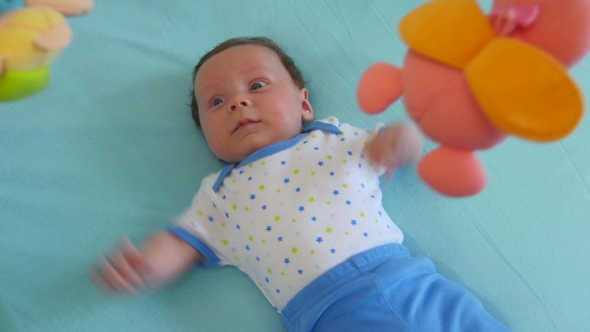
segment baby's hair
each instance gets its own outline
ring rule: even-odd
[[[305,87],[305,82],[300,71],[291,57],[285,53],[281,47],[271,39],[264,37],[240,37],[227,40],[218,45],[213,49],[200,58],[199,62],[195,67],[192,74],[192,82],[193,86],[190,91],[191,97],[191,102],[190,104],[193,118],[197,127],[201,127],[199,116],[197,102],[194,91],[194,84],[196,76],[201,66],[212,57],[217,54],[232,47],[244,45],[258,45],[266,47],[274,51],[279,57],[282,63],[291,77],[293,81],[300,89]]]

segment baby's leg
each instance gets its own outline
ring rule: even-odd
[[[413,258],[406,256],[388,262],[367,274],[347,284],[338,290],[342,296],[328,307],[317,321],[314,330],[321,331],[454,331],[460,332],[465,331],[510,331],[485,311],[480,301],[467,290],[437,274],[430,260],[423,258]]]

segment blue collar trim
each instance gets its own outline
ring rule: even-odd
[[[304,129],[302,133],[288,140],[276,143],[256,151],[242,161],[238,164],[230,164],[223,168],[220,173],[213,187],[214,191],[217,192],[223,181],[231,172],[235,168],[239,168],[249,164],[255,161],[293,147],[305,137],[306,137],[308,133],[314,130],[321,130],[329,132],[333,134],[342,134],[341,130],[335,125],[323,122],[316,121],[308,127]]]

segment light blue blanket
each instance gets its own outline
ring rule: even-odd
[[[200,56],[226,38],[247,35],[264,35],[275,39],[296,59],[306,78],[317,119],[333,114],[343,121],[370,128],[378,121],[389,122],[408,118],[400,102],[379,117],[370,117],[359,112],[354,95],[361,73],[370,65],[381,60],[400,65],[406,48],[396,32],[400,17],[424,1],[360,0],[224,0],[214,1],[98,0],[94,10],[87,16],[68,19],[75,34],[74,41],[53,66],[53,79],[48,89],[38,95],[19,102],[0,104],[0,331],[283,331],[278,315],[249,279],[233,267],[196,270],[168,288],[137,297],[104,297],[84,275],[97,258],[115,245],[119,236],[126,235],[138,244],[154,231],[164,227],[186,208],[204,176],[223,166],[207,149],[203,135],[193,125],[188,106],[192,68]],[[385,208],[406,235],[405,243],[414,255],[426,255],[432,259],[441,273],[475,293],[493,315],[517,331],[589,331],[590,323],[590,123],[587,116],[572,135],[560,142],[542,145],[511,138],[494,149],[479,153],[489,172],[489,185],[478,197],[451,200],[434,193],[419,180],[413,168],[401,170],[391,184],[383,184]],[[586,95],[590,96],[590,58],[571,70]],[[436,146],[428,141],[426,151]]]

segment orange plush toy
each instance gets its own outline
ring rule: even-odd
[[[10,101],[20,99],[34,94],[44,89],[49,82],[50,76],[49,65],[55,60],[57,56],[71,41],[72,34],[63,15],[81,15],[90,11],[93,6],[93,0],[0,0],[0,101]]]
[[[362,75],[358,90],[359,106],[367,113],[380,113],[402,95],[408,112],[426,136],[439,143],[439,147],[427,154],[418,165],[419,176],[431,187],[442,194],[455,197],[475,195],[486,186],[485,170],[474,154],[475,150],[488,149],[502,142],[508,134],[542,142],[558,140],[568,135],[579,123],[584,109],[582,95],[566,69],[581,59],[590,49],[590,0],[495,0],[492,12],[486,17],[475,0],[432,0],[411,12],[400,22],[400,34],[410,48],[400,69],[386,63],[379,63],[372,66]]]

